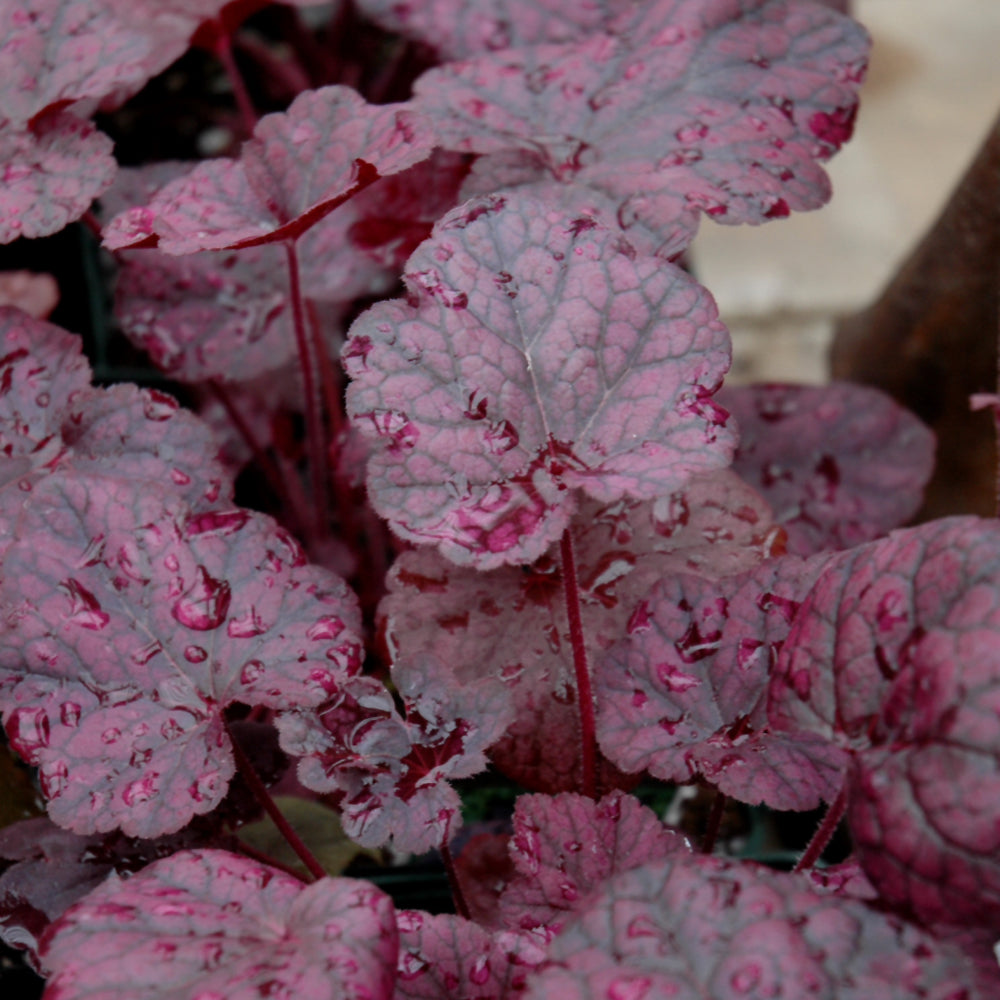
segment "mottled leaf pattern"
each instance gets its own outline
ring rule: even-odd
[[[153,865],[127,880],[111,879],[75,907],[49,930],[43,943],[43,964],[52,977],[47,991],[68,1000],[140,994],[153,1000],[183,1000],[196,996],[244,1000],[264,996],[294,996],[309,1000],[334,1000],[347,996],[391,1000],[398,935],[391,899],[371,884],[355,880],[325,878],[309,886],[278,870],[223,851],[183,852]]]
[[[598,703],[597,736],[606,755],[625,772],[645,770],[667,781],[687,781],[700,775],[736,800],[787,810],[806,810],[833,799],[841,786],[847,756],[819,735],[771,733],[766,713],[769,676],[801,602],[824,567],[825,556],[806,561],[793,557],[767,561],[750,573],[716,582],[685,575],[665,576],[636,607],[628,626],[629,635],[597,661],[594,687]]]
[[[448,915],[431,915],[420,911],[406,910],[398,913],[399,938],[399,956],[394,1000],[439,1000],[443,997],[459,996],[466,1000],[492,1000],[497,997],[513,998],[522,994],[530,971],[544,960],[544,940],[537,935],[507,931],[489,931],[468,920]]]
[[[115,829],[145,837],[171,832],[218,805],[234,770],[222,712],[233,701],[279,709],[321,703],[360,665],[356,601],[337,576],[306,564],[298,545],[266,517],[237,509],[195,514],[124,486],[116,492],[73,477],[52,476],[35,488],[21,513],[16,540],[5,554],[0,600],[5,611],[0,649],[0,701],[10,742],[25,759],[38,766],[52,819],[77,832]]]
[[[886,538],[836,556],[807,599],[782,653],[771,691],[770,716],[775,724],[787,729],[810,730],[854,752],[848,778],[848,817],[862,866],[883,899],[924,921],[1000,927],[997,916],[1000,899],[1000,780],[1000,725],[996,710],[1000,693],[1000,607],[1000,524],[969,517],[945,519],[894,532]]]
[[[571,792],[552,797],[537,795],[521,796],[516,803],[510,849],[515,871],[499,897],[499,917],[511,927],[525,929],[542,926],[555,933],[562,929],[570,915],[585,905],[586,899],[613,876],[690,848],[680,833],[666,828],[651,810],[641,805],[634,797],[615,790],[597,802]]]
[[[638,1000],[662,996],[685,1000],[741,1000],[752,997],[835,997],[839,1000],[910,1000],[917,996],[987,1000],[975,987],[967,959],[954,948],[937,943],[928,933],[858,903],[814,891],[802,877],[715,858],[677,856],[618,876],[550,945],[547,966],[529,981],[528,1000],[557,997],[572,1000]]]
[[[412,662],[428,652],[454,666],[458,684],[490,679],[516,707],[516,722],[490,753],[497,766],[525,787],[549,793],[579,788],[579,742],[575,684],[558,551],[553,550],[528,567],[505,567],[484,573],[454,565],[431,549],[403,553],[388,576],[389,593],[379,608],[396,678],[405,678]],[[768,510],[757,495],[726,469],[695,476],[686,488],[655,502],[624,501],[608,505],[586,500],[571,525],[578,563],[587,650],[592,662],[621,637],[639,599],[662,575],[684,571],[715,577],[749,569],[770,552],[774,529]],[[612,771],[605,776],[610,785],[620,780]]]
[[[934,435],[915,417],[877,389],[842,383],[828,386],[766,385],[725,388],[718,398],[738,419],[740,440],[733,468],[764,494],[773,505],[777,520],[786,528],[788,552],[806,556],[827,549],[843,549],[868,541],[904,523],[919,507],[923,488],[934,469]]]
[[[675,267],[638,255],[620,236],[585,219],[578,225],[540,203],[515,196],[472,201],[446,216],[406,265],[409,299],[379,303],[353,323],[343,357],[349,374],[348,409],[353,420],[380,445],[369,461],[369,489],[377,510],[408,540],[437,544],[448,558],[483,569],[533,560],[559,538],[578,504],[580,492],[602,501],[651,498],[672,492],[697,472],[727,463],[733,442],[724,413],[710,399],[729,363],[729,338],[708,295]]]
[[[665,221],[673,243],[664,252],[678,254],[694,233],[700,212],[726,223],[760,222],[821,205],[829,195],[829,180],[815,161],[831,155],[850,134],[867,53],[867,37],[856,24],[816,5],[782,0],[662,0],[648,5],[626,7],[606,30],[575,42],[524,46],[449,64],[426,73],[415,85],[419,105],[433,117],[446,148],[492,154],[521,149],[536,158],[536,176],[591,187],[616,200],[624,221],[635,215],[653,228]]]
[[[164,253],[187,254],[201,250],[240,247],[295,239],[355,193],[384,175],[396,173],[428,157],[435,142],[428,122],[407,105],[370,106],[350,87],[332,86],[302,93],[285,112],[268,115],[261,119],[237,160],[217,159],[202,162],[158,191],[144,210],[121,213],[105,229],[105,245],[115,250],[142,242],[154,242]]]

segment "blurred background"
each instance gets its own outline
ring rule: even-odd
[[[873,35],[873,52],[854,137],[828,165],[834,188],[833,200],[818,212],[800,213],[763,227],[724,227],[704,222],[691,254],[697,275],[718,299],[723,318],[733,331],[735,347],[734,380],[784,380],[822,382],[828,378],[826,354],[836,316],[854,312],[871,303],[939,212],[1000,111],[1000,0],[852,0],[852,13]]]

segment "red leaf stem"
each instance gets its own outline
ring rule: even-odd
[[[298,534],[309,522],[300,502],[288,485],[289,480],[282,472],[273,458],[261,444],[225,386],[215,379],[209,379],[207,383],[210,390],[222,406],[234,427],[252,453],[254,461],[282,504],[286,521],[286,525],[293,534]]]
[[[470,919],[470,912],[462,890],[459,874],[446,838],[440,845],[440,853],[447,875],[456,912],[460,916],[466,919]]]
[[[295,239],[284,242],[287,256],[294,327],[304,385],[307,449],[309,458],[313,513],[310,526],[314,543],[322,539],[327,535],[326,509],[326,491],[328,480],[328,468],[324,438],[320,389],[316,382],[314,367],[315,360],[311,348],[307,325]]]
[[[234,56],[230,34],[221,27],[216,36],[213,52],[223,66],[232,87],[234,96],[240,116],[245,137],[252,136],[259,117],[251,99],[242,74]]]
[[[805,850],[793,869],[793,872],[801,872],[809,870],[813,867],[832,838],[846,810],[846,793],[843,786],[834,801],[830,804],[824,817]]]
[[[229,735],[235,761],[240,773],[250,788],[255,797],[293,850],[316,880],[326,877],[327,873],[295,831],[279,809],[244,751],[226,724],[227,731]]]
[[[593,696],[582,621],[579,587],[574,548],[571,535],[568,529],[562,533],[560,544],[564,589],[569,624],[581,724],[582,774],[582,794],[596,799],[596,728]]]
[[[714,851],[728,799],[727,795],[721,791],[717,791],[706,822],[706,829],[700,847],[701,853],[708,855]]]

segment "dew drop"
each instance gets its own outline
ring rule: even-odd
[[[566,851],[573,853],[579,853],[582,849],[582,844],[578,841],[570,841],[563,844]]]
[[[225,619],[230,605],[231,593],[229,584],[211,576],[204,566],[198,565],[196,572],[196,578],[193,584],[180,596],[171,609],[173,617],[181,624],[193,630],[208,631],[219,627]]]
[[[429,963],[418,954],[414,952],[404,951],[399,955],[398,970],[399,977],[404,980],[411,980],[420,976],[428,968]]]
[[[66,620],[82,628],[93,631],[98,631],[104,628],[110,620],[110,616],[104,612],[94,595],[76,580],[71,578],[60,583],[59,588],[70,597],[70,609]]]
[[[134,663],[140,666],[144,666],[156,655],[162,650],[162,646],[159,641],[154,639],[142,647],[132,652],[130,657]]]
[[[140,750],[138,749],[134,750],[130,756],[129,765],[134,768],[139,768],[149,763],[153,755],[153,750],[150,748]]]
[[[240,509],[225,511],[212,511],[193,516],[187,522],[185,526],[185,533],[187,538],[210,533],[222,535],[231,535],[242,529],[250,519],[249,512]]]
[[[213,800],[218,796],[221,780],[219,772],[212,772],[201,776],[189,787],[188,791],[193,800],[200,803]]]
[[[264,664],[258,660],[249,660],[243,667],[240,676],[241,683],[248,686],[252,685],[259,681],[265,672]]]
[[[560,885],[560,894],[564,900],[571,903],[577,901],[579,894],[577,887],[571,883],[565,882]]]
[[[761,977],[761,967],[755,963],[751,963],[733,973],[730,979],[731,985],[736,992],[746,994],[754,990],[759,984]]]
[[[121,736],[121,730],[115,727],[110,727],[102,732],[101,736],[101,740],[104,744],[109,745],[118,741]]]
[[[49,406],[51,401],[50,393],[44,392],[35,397],[35,403],[41,408],[45,408]]]
[[[59,760],[45,763],[39,770],[39,782],[43,793],[47,800],[57,799],[65,790],[68,784],[68,768],[64,761]]]
[[[486,983],[490,977],[490,971],[488,959],[487,955],[480,955],[474,962],[469,971],[469,978],[475,985],[482,985]]]
[[[201,663],[205,661],[208,655],[205,649],[196,645],[187,645],[184,650],[184,656],[186,660],[191,663]]]
[[[344,624],[338,617],[328,616],[319,619],[307,630],[306,635],[311,640],[324,640],[337,638],[344,631]]]
[[[164,558],[164,565],[167,570],[172,573],[178,572],[180,565],[179,560],[175,554],[171,553]]]
[[[122,794],[122,798],[127,806],[132,807],[145,803],[158,794],[157,781],[159,775],[154,773],[137,780],[127,785]]]
[[[424,922],[423,916],[420,912],[412,910],[402,910],[397,915],[397,922],[400,932],[405,933],[416,933],[422,930]]]
[[[228,622],[226,630],[229,636],[235,638],[247,638],[260,635],[267,631],[267,627],[257,614],[252,606],[243,617],[234,617]]]
[[[60,718],[63,725],[74,728],[79,725],[81,714],[81,707],[78,703],[66,702],[61,705],[60,710]]]
[[[607,992],[607,1000],[643,1000],[647,995],[652,984],[650,979],[643,977],[633,977],[616,980],[609,985]]]
[[[174,718],[170,718],[160,725],[160,734],[165,741],[171,741],[183,735],[184,729]]]
[[[641,914],[632,919],[627,926],[626,933],[628,938],[633,939],[647,937],[659,937],[661,933],[659,929],[650,916],[646,914]]]
[[[179,404],[170,396],[157,390],[146,390],[143,394],[143,410],[145,418],[155,421],[163,421],[171,418],[179,408]]]

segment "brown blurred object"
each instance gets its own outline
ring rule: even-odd
[[[56,281],[50,274],[25,271],[0,271],[0,305],[14,306],[40,320],[47,319],[59,302],[59,289]]]
[[[852,380],[884,389],[928,423],[938,435],[937,466],[915,522],[963,512],[989,516],[994,514],[997,451],[992,414],[970,411],[971,394],[997,392],[997,344],[1000,327],[1000,127],[999,117],[940,215],[872,306],[838,322],[831,352],[832,378]]]

